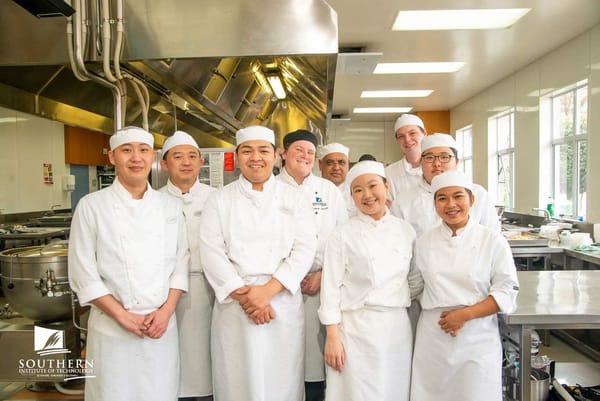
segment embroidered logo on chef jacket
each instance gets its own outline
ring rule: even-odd
[[[314,196],[314,200],[312,203],[313,210],[315,214],[319,214],[319,211],[327,210],[328,208],[328,204],[315,190]]]

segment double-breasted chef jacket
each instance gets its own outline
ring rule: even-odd
[[[312,209],[298,190],[278,180],[272,175],[260,191],[253,191],[251,183],[242,176],[213,194],[206,203],[201,220],[200,242],[202,267],[217,296],[213,312],[211,345],[215,399],[222,401],[254,400],[269,401],[282,400],[301,401],[304,393],[304,319],[302,294],[299,290],[300,283],[311,267],[315,256],[317,241]],[[239,304],[229,296],[240,287],[264,284],[273,278],[277,279],[285,289],[270,300],[276,318],[267,324],[258,325],[248,318]]]
[[[320,320],[324,325],[339,324],[342,342],[346,356],[342,374],[327,366],[326,400],[331,401],[394,400],[399,401],[408,400],[412,350],[412,332],[406,310],[412,297],[421,291],[421,282],[412,265],[415,232],[409,224],[387,212],[379,221],[357,210],[356,214],[333,233],[326,247],[321,292]]]
[[[189,290],[178,302],[176,312],[178,326],[180,350],[180,374],[179,397],[207,396],[212,394],[212,376],[210,352],[210,331],[212,310],[214,302],[214,293],[203,273],[200,262],[200,247],[199,234],[201,230],[200,219],[204,205],[210,194],[217,190],[212,187],[201,183],[197,180],[187,193],[183,193],[169,179],[167,184],[159,190],[178,199],[183,209],[190,252],[189,285]]]
[[[165,194],[154,190],[148,185],[142,199],[133,199],[130,194],[120,183],[118,177],[110,187],[87,195],[80,200],[74,213],[70,234],[68,263],[70,284],[82,305],[89,305],[91,301],[110,294],[128,311],[143,315],[158,309],[166,301],[171,288],[187,291],[189,255],[184,219],[181,207],[176,200]],[[175,400],[177,396],[179,373],[178,337],[175,313],[170,319],[167,330],[159,339],[141,338],[124,329],[112,318],[92,304],[88,325],[87,348],[86,358],[94,363],[94,377],[86,379],[85,400]]]
[[[411,400],[430,401],[444,399],[471,401],[481,400],[502,401],[501,376],[502,351],[496,314],[467,321],[454,338],[439,327],[440,314],[444,311],[472,305],[480,302],[490,295],[494,298],[501,312],[510,313],[516,306],[518,283],[516,271],[509,245],[501,233],[477,223],[474,219],[470,218],[466,226],[458,230],[456,236],[452,236],[452,230],[444,223],[418,238],[415,250],[417,271],[422,275],[424,287],[421,299],[422,310],[416,331],[411,389]]]
[[[346,204],[338,188],[331,181],[309,174],[300,185],[293,179],[284,167],[276,178],[300,190],[306,198],[306,202],[310,203],[314,214],[318,240],[316,254],[309,273],[318,272],[322,270],[324,252],[327,240],[336,227],[348,219]],[[325,366],[323,356],[323,352],[325,336],[324,330],[319,321],[317,311],[320,304],[320,293],[313,295],[304,294],[305,332],[305,381],[325,381]]]
[[[388,199],[393,200],[401,194],[409,192],[418,185],[422,177],[422,170],[421,166],[413,167],[404,157],[398,161],[391,164],[385,168],[386,178],[390,187],[388,194]]]

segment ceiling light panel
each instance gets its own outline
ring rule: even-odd
[[[354,108],[352,112],[358,114],[377,113],[405,113],[411,111],[413,107],[368,107],[364,108]]]
[[[513,9],[477,9],[455,10],[422,10],[400,11],[397,16],[392,28],[393,31],[436,30],[453,30],[466,29],[470,30],[479,29],[497,29],[510,27],[517,21],[531,10],[530,8],[517,8]]]
[[[381,63],[377,65],[373,73],[376,74],[400,74],[423,73],[448,73],[455,72],[462,68],[465,64],[464,62],[412,62],[408,63]]]
[[[382,90],[380,91],[363,91],[360,96],[362,98],[407,98],[426,97],[430,95],[434,90]]]

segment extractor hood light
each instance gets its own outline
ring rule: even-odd
[[[411,111],[413,107],[368,107],[364,108],[354,108],[353,113],[359,114],[359,113],[363,114],[372,113],[406,113]]]
[[[382,90],[380,91],[363,91],[360,96],[362,98],[405,98],[422,97],[426,97],[430,95],[434,90]]]
[[[464,62],[411,62],[407,63],[381,63],[377,65],[374,71],[374,74],[401,74],[424,73],[446,73],[455,72],[462,68],[465,64]]]
[[[474,9],[452,10],[422,10],[400,11],[397,16],[392,28],[393,31],[436,30],[453,30],[466,29],[470,30],[479,29],[497,29],[510,27],[517,21],[531,10],[530,8],[518,8],[510,9]]]
[[[266,77],[273,92],[278,99],[285,99],[286,97],[286,92],[284,88],[281,80],[279,76],[277,75],[271,74],[273,75],[266,75]]]

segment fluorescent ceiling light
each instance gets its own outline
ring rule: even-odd
[[[516,8],[514,9],[477,9],[455,10],[423,10],[399,11],[392,28],[395,31],[432,30],[484,29],[496,29],[509,27],[531,10],[530,8]]]
[[[455,72],[462,68],[465,64],[464,62],[412,62],[408,63],[381,63],[377,65],[374,71],[374,74],[395,74],[424,73],[446,73]]]
[[[426,97],[430,95],[434,90],[382,90],[380,91],[363,91],[360,96],[362,98],[401,98],[422,97]]]
[[[285,99],[286,97],[286,93],[282,84],[281,80],[278,75],[267,75],[266,77],[273,91],[273,92],[278,99]]]
[[[363,108],[354,108],[352,113],[405,113],[411,111],[413,107],[367,107]]]

